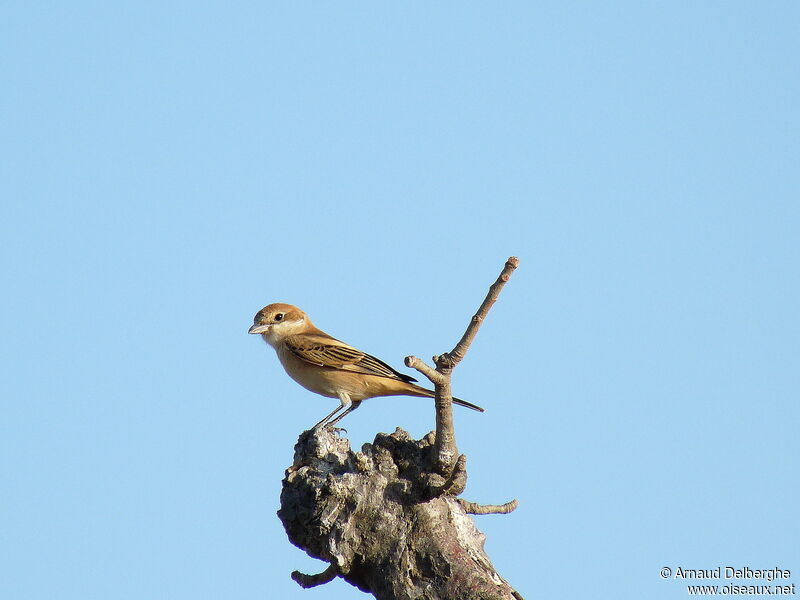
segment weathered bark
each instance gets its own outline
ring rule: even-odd
[[[483,548],[484,538],[465,511],[465,506],[479,507],[442,493],[451,482],[437,472],[433,431],[421,440],[414,440],[399,427],[392,435],[378,434],[372,444],[365,444],[361,452],[351,452],[349,441],[330,428],[304,432],[295,447],[294,463],[283,482],[279,515],[291,542],[312,556],[329,562],[332,566],[317,577],[294,573],[295,581],[306,587],[326,582],[337,575],[380,600],[454,600],[521,599],[520,595],[496,572]],[[461,472],[465,473],[462,459]]]

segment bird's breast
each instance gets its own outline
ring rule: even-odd
[[[302,386],[312,392],[328,397],[337,397],[340,392],[346,392],[354,401],[367,397],[367,384],[362,376],[335,368],[312,364],[301,359],[284,347],[276,348],[280,362],[289,376]]]

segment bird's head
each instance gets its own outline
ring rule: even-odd
[[[303,311],[293,305],[282,303],[274,303],[263,308],[254,316],[254,323],[247,333],[254,334],[261,334],[263,339],[273,347],[287,336],[303,332],[311,326],[311,322]]]

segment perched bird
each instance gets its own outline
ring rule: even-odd
[[[397,371],[382,361],[334,338],[316,327],[302,310],[289,304],[275,303],[262,308],[255,316],[254,324],[249,330],[249,334],[260,334],[265,341],[276,350],[279,360],[289,376],[306,389],[324,396],[339,399],[340,405],[313,427],[333,425],[359,406],[364,399],[380,396],[402,395],[424,397],[434,397],[434,392],[414,384],[415,379]],[[483,408],[457,398],[453,398],[454,403],[482,412]]]

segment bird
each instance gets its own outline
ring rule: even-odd
[[[381,360],[333,337],[316,327],[305,312],[295,306],[284,303],[272,303],[257,312],[248,333],[260,335],[268,345],[274,348],[281,363],[288,375],[303,387],[322,396],[339,399],[340,405],[313,426],[314,430],[326,426],[333,426],[368,398],[399,395],[421,397],[434,397],[435,392],[415,384],[417,380],[396,370]],[[484,413],[484,408],[458,398],[453,398],[453,403]]]

